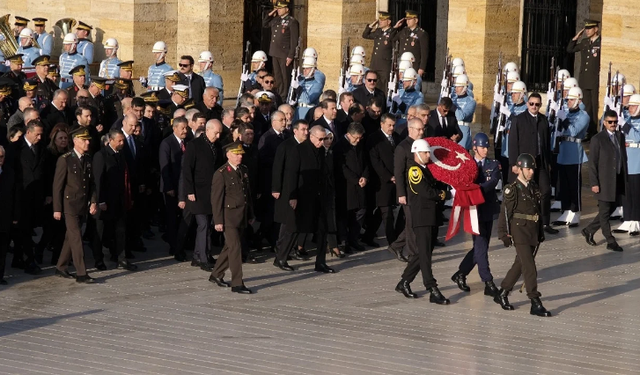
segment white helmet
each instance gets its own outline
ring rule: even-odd
[[[623,88],[623,96],[630,96],[637,93],[635,87],[631,84],[625,84]]]
[[[452,72],[453,77],[457,77],[465,73],[465,67],[461,65],[453,67]]]
[[[410,61],[406,61],[406,60],[404,61],[400,61],[399,65],[398,66],[398,71],[403,72],[410,68],[412,68],[412,64]]]
[[[267,56],[265,52],[260,50],[255,52],[254,52],[252,56],[251,62],[263,62],[263,63],[267,61]]]
[[[29,38],[33,37],[33,31],[29,28],[25,28],[19,33],[19,37],[22,38]]]
[[[415,61],[415,57],[413,53],[409,52],[405,52],[401,55],[400,60],[400,62],[407,61],[414,63]]]
[[[569,90],[569,89],[574,87],[578,87],[578,82],[576,78],[570,77],[571,78],[567,78],[564,82],[564,90]]]
[[[78,40],[77,36],[73,33],[67,33],[64,38],[63,40],[63,44],[77,44]]]
[[[364,66],[361,64],[352,64],[349,70],[349,76],[360,76],[364,75]]]
[[[560,69],[557,73],[557,77],[560,82],[564,82],[567,79],[571,77],[571,76],[568,70],[564,69]]]
[[[525,83],[521,81],[518,81],[514,83],[511,89],[511,93],[523,93],[523,94],[527,92],[527,88]]]
[[[301,66],[303,68],[316,68],[317,65],[316,60],[315,58],[309,57],[305,57],[307,58],[303,58]]]
[[[424,139],[417,139],[412,143],[411,147],[411,151],[412,153],[421,152],[431,152],[431,149],[429,143]]]
[[[119,47],[118,42],[115,38],[109,38],[105,41],[104,46],[104,48],[107,49],[116,49]]]
[[[402,81],[412,81],[417,79],[418,75],[415,69],[411,68],[409,68],[405,70],[403,76]]]
[[[566,98],[569,99],[578,99],[582,100],[583,98],[583,94],[582,90],[578,87],[573,87],[569,90],[568,94]]]
[[[167,47],[164,41],[158,41],[153,45],[152,52],[157,53],[167,53]]]
[[[352,49],[351,53],[352,57],[354,55],[359,55],[363,57],[366,57],[366,55],[364,47],[360,46],[356,46]]]
[[[464,68],[464,63],[463,59],[458,57],[459,58],[454,58],[451,62],[452,69],[453,68],[459,66],[463,66]]]
[[[507,74],[507,82],[512,83],[519,81],[520,81],[520,76],[518,72],[516,71],[512,71],[508,73]]]
[[[214,61],[212,53],[209,51],[204,51],[202,52],[201,52],[198,58],[198,62],[206,62],[211,63]]]
[[[303,52],[302,56],[303,58],[312,57],[316,59],[318,58],[318,55],[316,50],[312,47],[307,47]]]
[[[505,65],[504,70],[506,73],[513,72],[519,72],[519,70],[517,64],[514,62],[509,62]]]
[[[467,75],[466,74],[462,74],[456,77],[453,87],[467,87],[469,83],[469,79]]]
[[[618,73],[612,77],[612,79],[611,83],[614,84],[624,84],[626,81],[624,74]]]
[[[363,65],[365,64],[365,58],[360,55],[352,55],[350,59],[350,65],[358,64]]]
[[[640,94],[632,94],[629,100],[629,105],[636,105],[640,106]]]

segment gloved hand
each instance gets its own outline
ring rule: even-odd
[[[510,117],[511,116],[511,112],[507,107],[503,105],[504,106],[500,106],[500,113],[504,114],[506,117]]]
[[[297,80],[292,80],[291,82],[291,86],[293,89],[297,89],[300,85],[299,86],[299,81]]]
[[[552,90],[548,90],[550,91],[547,91],[546,96],[547,94],[547,100],[553,102],[554,91]]]
[[[512,245],[512,241],[511,237],[505,235],[500,239],[502,240],[505,247],[510,247]]]
[[[556,112],[556,116],[557,116],[559,120],[564,121],[566,119],[567,115],[567,113],[563,110],[559,110]]]
[[[245,81],[249,80],[249,74],[245,73],[242,73],[241,76],[241,81],[243,82],[247,82]]]
[[[403,102],[402,101],[400,97],[401,96],[397,94],[392,97],[393,102],[394,102],[399,105]]]
[[[390,91],[395,91],[397,86],[397,83],[392,81],[390,82],[388,82],[388,87],[386,88]]]
[[[140,78],[139,76],[139,81],[141,84],[141,85],[146,87],[148,80],[147,82],[147,78],[141,76]]]
[[[499,93],[494,93],[494,97],[493,99],[495,102],[502,103],[504,102],[504,95],[503,95]]]
[[[291,106],[295,106],[297,103],[297,101],[292,99],[293,100],[290,100],[288,104]]]
[[[443,79],[441,83],[441,87],[443,88],[447,88],[449,85],[448,79],[446,77],[444,78]]]
[[[560,107],[559,107],[557,102],[553,101],[551,101],[550,104],[550,109],[556,111],[557,113],[560,109]]]

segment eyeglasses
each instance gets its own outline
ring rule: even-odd
[[[530,102],[528,103],[530,106],[539,107],[541,106],[541,103],[534,103]]]
[[[179,66],[180,67],[188,67],[192,65],[190,64],[184,64],[180,63]]]
[[[274,84],[274,81],[270,80],[268,81],[264,81],[265,84]]]
[[[367,79],[367,82],[373,82],[371,83],[376,82],[379,80],[375,79]]]
[[[605,120],[606,123],[611,124],[618,124],[618,120]]]

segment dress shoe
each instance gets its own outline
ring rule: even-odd
[[[380,247],[380,245],[371,238],[362,238],[361,241],[362,242],[368,246],[376,248]]]
[[[293,260],[297,260],[302,261],[307,260],[309,259],[308,255],[304,255],[304,254],[299,251],[301,250],[294,250],[290,255]]]
[[[233,286],[231,289],[232,292],[242,294],[252,294],[252,291],[245,286],[246,285],[242,285],[240,286]]]
[[[346,244],[343,249],[343,253],[346,254],[351,255],[357,253],[347,244]]]
[[[152,231],[148,229],[143,232],[142,237],[146,239],[150,239],[154,238],[154,235]]]
[[[441,305],[446,305],[450,304],[450,300],[444,297],[437,287],[430,287],[432,288],[427,288],[427,290],[430,294],[429,300],[431,303],[435,303]]]
[[[196,259],[192,259],[191,266],[194,267],[200,267],[201,264],[199,260]]]
[[[445,247],[446,245],[445,243],[437,239],[436,239],[434,243],[435,246],[440,247]]]
[[[95,283],[95,279],[90,277],[89,275],[85,275],[81,276],[77,276],[76,278],[76,282],[79,283],[90,284]]]
[[[274,260],[274,261],[273,265],[279,268],[284,271],[294,271],[294,268],[292,267],[285,261]]]
[[[122,269],[124,269],[130,271],[135,271],[138,269],[137,265],[128,262],[128,261],[118,262],[117,268]]]
[[[26,274],[35,275],[36,275],[40,274],[42,270],[41,269],[35,262],[32,262],[32,263],[26,266],[25,267],[24,271]]]
[[[214,277],[212,274],[209,278],[209,281],[216,284],[220,287],[227,288],[231,286],[228,282],[224,281],[222,277],[220,278]]]
[[[67,271],[68,270],[62,271],[57,268],[56,267],[54,275],[60,277],[68,279],[73,279],[76,278]]]
[[[551,313],[544,308],[540,299],[536,297],[531,299],[531,307],[530,314],[532,315],[536,315],[542,317],[550,317]]]
[[[321,264],[316,264],[314,269],[316,272],[325,273],[336,273],[336,271],[334,269],[323,263]]]
[[[584,237],[585,237],[586,243],[592,246],[596,246],[597,244],[594,239],[594,235],[588,232],[586,228],[584,228],[581,232]]]
[[[505,290],[501,289],[500,289],[497,294],[494,298],[494,302],[501,305],[502,309],[507,310],[514,310],[514,307],[509,303],[508,296],[509,292]]]
[[[356,242],[349,242],[349,245],[352,249],[353,250],[360,252],[364,251],[365,249],[363,246]]]
[[[309,254],[306,249],[302,247],[297,249],[297,254],[303,257],[309,257]]]
[[[486,281],[485,284],[484,295],[494,297],[498,295],[499,293],[499,291],[497,287],[494,283],[493,281]]]
[[[206,263],[200,263],[200,269],[207,272],[212,272],[213,268],[210,264]]]
[[[618,252],[622,252],[623,250],[622,246],[621,248],[617,243],[610,243],[605,247],[609,250],[610,250]]]
[[[95,263],[95,268],[100,271],[104,271],[107,270],[107,267],[105,263],[101,261]]]
[[[567,222],[565,221],[556,221],[552,222],[552,225],[555,226],[566,226],[567,224]]]
[[[8,285],[8,282],[4,279],[0,279],[0,285]]]
[[[554,228],[549,225],[545,225],[544,227],[544,231],[549,234],[556,234],[560,231]]]
[[[406,262],[405,263],[409,262],[409,258],[408,257],[404,255],[404,249],[402,248],[398,251],[397,255],[397,259],[402,262]]]
[[[466,276],[464,275],[459,271],[457,271],[451,278],[452,281],[457,285],[459,289],[466,292],[470,292],[470,288],[466,283]]]
[[[396,291],[403,294],[406,298],[418,298],[418,296],[412,292],[409,282],[403,279],[396,285],[395,291]]]
[[[177,252],[174,257],[175,260],[179,262],[184,262],[187,260],[186,253],[183,251],[179,252]]]

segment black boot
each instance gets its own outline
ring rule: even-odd
[[[530,314],[532,315],[536,315],[542,317],[550,317],[551,313],[545,309],[541,302],[540,298],[536,297],[531,299],[531,307]]]
[[[501,289],[500,289],[494,299],[495,302],[501,305],[501,307],[505,310],[514,310],[514,307],[510,304],[508,300],[508,296],[509,292],[505,290]]]
[[[418,296],[412,292],[409,282],[406,280],[402,279],[397,285],[395,289],[397,292],[401,293],[407,298],[417,298]]]
[[[493,281],[486,281],[485,284],[484,295],[494,297],[498,295],[499,293],[499,291]]]
[[[470,288],[466,283],[466,276],[464,275],[459,271],[457,271],[451,278],[452,281],[457,284],[458,288],[463,291],[468,292],[470,292]]]
[[[441,305],[446,305],[450,304],[450,300],[445,298],[441,293],[437,287],[432,287],[427,289],[427,290],[430,294],[430,295],[429,299],[431,303],[435,303]]]

